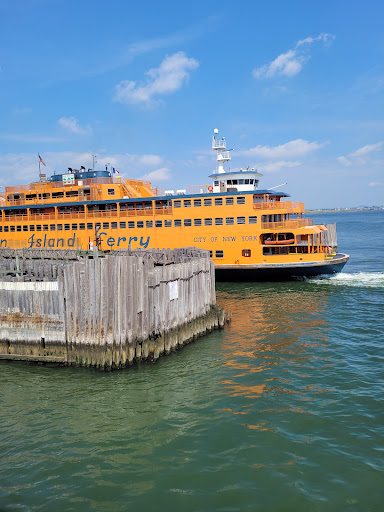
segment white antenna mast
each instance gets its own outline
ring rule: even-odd
[[[224,163],[231,160],[230,154],[230,150],[226,150],[226,142],[224,136],[220,141],[216,136],[219,131],[216,127],[214,133],[212,137],[212,149],[216,150],[217,154],[217,173],[225,173],[224,167]]]
[[[286,183],[283,183],[279,185],[272,187],[271,187],[267,190],[272,190],[278,188],[282,186],[287,185],[287,181]]]

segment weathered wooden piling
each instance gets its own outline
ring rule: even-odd
[[[214,268],[207,252],[193,248],[175,250],[135,251],[120,251],[93,257],[92,253],[81,254],[74,251],[0,250],[0,358],[40,361],[104,368],[121,368],[143,360],[155,360],[213,329],[224,327],[224,311],[216,305]]]

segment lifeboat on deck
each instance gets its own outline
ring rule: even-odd
[[[293,237],[292,239],[274,240],[265,240],[264,243],[266,245],[286,245],[295,243],[295,239]]]

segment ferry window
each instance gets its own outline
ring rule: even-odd
[[[111,229],[117,229],[118,225],[117,227],[117,222],[112,222],[111,225]]]
[[[78,191],[68,191],[65,193],[66,197],[73,197],[78,196]]]
[[[41,231],[42,229],[41,230],[42,226],[40,225],[36,225],[36,231]]]
[[[250,257],[251,255],[251,250],[249,249],[243,249],[242,252],[242,256],[245,257]]]
[[[253,184],[254,182],[254,180],[252,179],[250,179],[250,184]]]
[[[237,217],[237,224],[245,224],[245,217]]]
[[[201,199],[197,199],[195,200],[194,201],[194,207],[200,207],[202,206],[202,202]]]
[[[237,179],[233,179],[232,182],[233,185],[237,185],[238,184],[238,180]]]
[[[63,225],[61,224],[57,224],[57,230],[63,230]]]
[[[257,224],[257,216],[249,216],[248,219],[249,224]]]
[[[115,194],[115,190],[113,187],[112,189],[108,189],[108,195],[113,195]]]
[[[2,232],[2,226],[0,226],[0,232]],[[28,226],[23,226],[26,227]]]
[[[23,231],[28,231],[28,226],[27,225],[23,225]],[[1,228],[0,230],[1,232]]]
[[[4,232],[8,232],[9,231],[9,227],[8,226],[4,226]]]
[[[50,231],[55,231],[56,227],[55,224],[51,224],[50,227]]]
[[[155,227],[162,227],[162,220],[156,220],[155,223]]]
[[[214,204],[216,205],[214,206],[219,206],[223,204],[223,199],[221,198],[215,198]]]
[[[130,229],[135,227],[135,225],[134,221],[128,221],[128,228]]]
[[[241,197],[237,197],[237,203],[238,205],[245,204],[245,197],[243,196]]]
[[[93,223],[87,223],[87,230],[93,230]]]
[[[204,221],[204,225],[207,226],[211,226],[212,224],[212,218],[205,218]]]
[[[146,228],[152,228],[153,226],[153,221],[146,221]]]
[[[233,205],[234,203],[234,198],[232,197],[227,197],[225,203],[227,205]]]
[[[191,200],[184,200],[184,207],[191,207]]]
[[[48,225],[43,225],[43,231],[48,231],[49,229]]]
[[[10,231],[13,232],[15,231],[15,226],[13,225],[10,226]]]
[[[70,224],[64,224],[64,230],[70,230]]]
[[[125,211],[126,209],[126,204],[120,204],[120,211]]]
[[[211,250],[209,250],[209,255],[211,259],[213,256],[213,251]]]
[[[223,258],[224,255],[223,250],[216,250],[215,253],[215,257],[218,258]]]
[[[137,228],[144,228],[144,221],[137,221]]]
[[[52,194],[52,198],[60,198],[64,197],[64,192],[53,192]]]
[[[138,203],[134,206],[136,206],[136,210],[143,210],[143,203]]]
[[[109,222],[104,222],[103,225],[103,229],[109,229]]]
[[[164,227],[172,227],[172,221],[170,220],[165,220],[164,223]]]
[[[128,205],[128,210],[133,210],[134,208],[134,204],[128,204],[127,207]]]
[[[244,179],[239,179],[238,181],[239,185],[242,184],[240,185],[244,184]]]
[[[204,199],[204,206],[212,206],[212,199]]]
[[[215,218],[215,225],[223,225],[223,218]]]
[[[174,200],[173,204],[174,208],[180,208],[181,206],[181,200]]]
[[[219,186],[219,181],[214,181],[214,185],[217,186]]]
[[[144,205],[146,210],[151,210],[152,208],[152,203],[150,202],[146,202]]]
[[[126,229],[126,222],[120,222],[119,227],[120,225],[120,229]]]
[[[227,182],[228,185],[232,185],[232,180],[228,179]]]
[[[226,225],[234,225],[234,218],[232,217],[227,217],[226,220]]]
[[[21,226],[19,225],[16,226],[16,231],[21,231]]]
[[[244,180],[245,184],[249,184],[249,179],[246,179]]]
[[[81,230],[85,230],[85,223],[80,223],[79,226],[80,231]]]
[[[179,220],[175,220],[174,223],[174,227],[181,227],[182,225],[182,224],[181,220],[177,219]]]
[[[192,226],[192,222],[191,219],[184,219],[184,226],[187,227]]]
[[[194,219],[194,226],[201,226],[202,224],[202,219]]]
[[[72,230],[77,230],[78,226],[77,227],[77,222],[76,224],[72,224]]]

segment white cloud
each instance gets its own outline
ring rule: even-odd
[[[384,182],[370,182],[369,185],[371,187],[384,186]]]
[[[296,51],[290,49],[289,51],[280,55],[269,64],[261,67],[253,71],[253,76],[256,78],[270,78],[277,74],[285,76],[293,76],[300,72],[302,68],[304,61],[304,57],[297,56]]]
[[[256,146],[256,147],[241,151],[237,153],[246,156],[254,156],[266,159],[278,159],[295,158],[306,155],[323,147],[328,143],[309,142],[302,139],[295,139],[297,140],[290,141],[284,144],[276,146]]]
[[[313,42],[320,41],[327,42],[334,39],[335,37],[334,35],[325,33],[321,33],[320,35],[314,38],[312,37],[308,37],[304,39],[297,42],[296,47],[296,48],[305,44],[312,44]]]
[[[342,165],[347,166],[353,165],[351,163],[346,157],[342,156],[341,157],[337,157],[337,161],[339,161]]]
[[[382,141],[375,144],[370,144],[366,145],[351,153],[347,156],[353,157],[357,157],[365,155],[373,151],[375,151],[379,149],[383,146],[384,142]]]
[[[163,167],[146,174],[141,179],[153,182],[151,181],[165,181],[171,179],[171,173],[170,171],[167,167]]]
[[[143,84],[139,84],[135,81],[125,80],[119,83],[115,88],[115,100],[121,103],[128,104],[149,104],[153,98],[158,95],[169,94],[181,88],[185,82],[189,79],[190,72],[198,67],[199,63],[194,58],[188,58],[184,52],[178,52],[170,56],[165,57],[158,68],[153,68],[146,72],[147,78]]]
[[[275,76],[285,76],[290,77],[298,74],[301,70],[304,64],[310,57],[308,50],[308,46],[313,44],[314,42],[321,41],[326,42],[334,39],[334,35],[323,33],[316,37],[308,37],[297,42],[294,48],[287,51],[281,54],[270,63],[253,70],[253,76],[258,79],[265,78],[271,78]]]
[[[84,135],[85,135],[91,132],[91,128],[89,126],[86,128],[81,127],[78,120],[74,117],[63,117],[58,120],[58,124],[62,127],[71,132],[75,134]]]
[[[345,166],[350,166],[357,163],[360,165],[364,165],[368,159],[361,158],[372,152],[380,150],[384,144],[384,140],[374,144],[368,144],[344,156],[337,157],[338,162]]]

